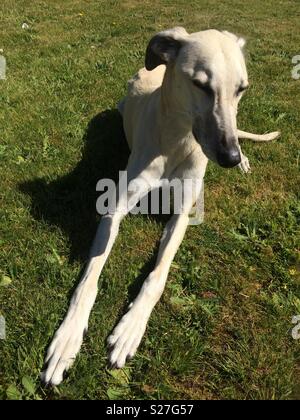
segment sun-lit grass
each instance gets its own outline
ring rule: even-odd
[[[0,398],[46,399],[149,398],[277,399],[300,398],[299,363],[300,343],[291,338],[292,316],[300,313],[299,242],[299,136],[300,82],[291,78],[292,56],[300,54],[299,1],[194,1],[170,0],[86,1],[82,0],[48,1],[27,1],[3,0],[1,4],[0,46],[7,60],[7,80],[0,80],[0,311],[7,321],[7,340],[0,340]],[[205,189],[205,224],[189,229],[172,266],[167,287],[162,299],[155,309],[137,356],[121,371],[108,371],[105,340],[150,269],[163,225],[160,219],[130,215],[122,224],[120,234],[99,282],[99,293],[90,321],[90,328],[79,357],[64,384],[55,390],[41,389],[39,377],[47,345],[65,313],[73,289],[81,273],[97,222],[95,211],[95,182],[102,177],[114,177],[125,165],[129,153],[122,132],[122,122],[114,107],[126,90],[127,79],[142,65],[147,41],[156,31],[177,25],[185,26],[189,32],[212,27],[230,30],[247,38],[247,60],[251,87],[242,101],[239,118],[240,129],[257,132],[281,129],[281,139],[272,144],[242,144],[252,166],[252,175],[243,175],[236,169],[228,171],[210,163],[206,176]],[[21,29],[24,22],[30,26],[27,30]]]

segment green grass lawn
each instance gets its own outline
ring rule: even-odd
[[[299,139],[300,81],[291,77],[292,57],[300,53],[299,0],[276,1],[156,0],[101,0],[29,1],[1,0],[0,46],[7,61],[7,79],[0,82],[0,314],[6,318],[7,338],[0,341],[0,399],[104,399],[111,398],[146,399],[300,399],[300,342],[291,338],[292,316],[300,314],[299,239]],[[256,132],[282,130],[282,137],[273,144],[243,143],[243,149],[252,167],[252,174],[243,175],[237,169],[225,170],[210,162],[205,180],[205,224],[190,227],[172,266],[164,295],[154,311],[141,346],[135,358],[121,371],[107,369],[106,338],[151,268],[164,223],[160,218],[130,215],[122,224],[119,236],[99,282],[99,293],[90,321],[90,327],[79,356],[63,385],[52,390],[42,388],[38,380],[47,346],[67,309],[70,297],[82,271],[97,223],[95,183],[102,177],[117,178],[118,170],[124,168],[128,155],[120,118],[114,107],[125,92],[127,79],[142,66],[147,42],[156,31],[177,25],[184,26],[190,32],[210,28],[225,29],[246,36],[250,87],[240,106],[239,125],[241,129]],[[29,25],[29,29],[21,29],[24,22]]]

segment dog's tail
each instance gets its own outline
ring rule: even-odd
[[[238,138],[244,139],[248,139],[259,142],[262,141],[270,141],[275,139],[279,137],[280,136],[280,132],[278,131],[272,132],[267,134],[261,135],[250,133],[244,131],[238,130]]]

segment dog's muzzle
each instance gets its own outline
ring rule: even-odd
[[[229,168],[233,167],[237,165],[241,162],[241,157],[240,153],[238,149],[231,149],[227,151],[218,151],[217,154],[217,161],[220,166],[225,168]]]
[[[219,143],[216,155],[218,164],[223,167],[228,168],[234,167],[234,166],[238,165],[241,161],[241,157],[239,149],[236,144],[236,142],[234,138],[228,138],[224,135],[221,139],[220,143]]]

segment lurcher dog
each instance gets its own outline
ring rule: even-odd
[[[118,233],[121,220],[151,189],[157,187],[161,179],[195,180],[195,188],[184,192],[180,214],[172,215],[166,226],[160,244],[157,260],[153,270],[146,279],[139,293],[108,339],[111,350],[109,357],[112,366],[120,368],[135,354],[146,328],[147,322],[153,309],[163,292],[172,260],[182,241],[189,222],[189,213],[200,191],[208,160],[212,160],[223,167],[230,168],[238,165],[246,173],[250,168],[248,160],[241,151],[238,138],[245,138],[257,141],[269,141],[278,137],[279,131],[261,136],[238,130],[236,119],[238,104],[248,85],[247,72],[243,53],[244,39],[225,31],[209,30],[188,34],[184,28],[178,27],[158,33],[151,39],[146,51],[145,66],[129,81],[128,94],[118,106],[123,118],[125,132],[131,151],[127,168],[127,192],[116,189],[116,207],[101,218],[85,272],[72,298],[68,312],[49,347],[46,359],[47,366],[42,374],[43,382],[55,386],[62,381],[64,372],[70,367],[80,349],[84,334],[88,327],[88,319],[97,295],[97,282]]]

